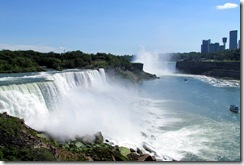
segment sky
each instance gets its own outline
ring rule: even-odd
[[[130,55],[135,54],[142,49],[146,49],[147,51],[163,53],[201,51],[201,44],[203,39],[211,39],[211,43],[218,42],[222,45],[222,37],[227,37],[227,49],[229,44],[229,31],[234,30],[238,30],[238,41],[240,38],[240,1],[236,0],[0,0],[0,49],[21,50],[27,50],[29,49],[44,52],[52,51],[57,52],[80,50],[86,53],[95,53],[99,52],[110,53],[118,55]]]

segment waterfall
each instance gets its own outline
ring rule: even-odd
[[[87,134],[94,134],[100,131],[102,132],[104,137],[111,139],[118,142],[122,142],[126,144],[136,144],[142,142],[137,138],[141,138],[140,131],[138,131],[139,124],[135,124],[140,120],[133,110],[135,100],[138,91],[134,87],[124,86],[121,84],[113,82],[107,78],[104,69],[100,69],[98,70],[68,70],[60,72],[45,72],[26,75],[24,76],[20,74],[19,77],[0,77],[0,105],[0,112],[6,112],[11,115],[24,119],[26,124],[39,131],[45,131],[49,133],[60,140],[73,139],[77,136],[83,136]]]
[[[56,107],[59,101],[60,101],[60,97],[64,95],[68,92],[73,89],[80,88],[99,88],[106,82],[106,78],[105,73],[103,68],[98,70],[82,70],[68,71],[53,73],[49,73],[44,75],[45,80],[47,81],[39,82],[17,84],[18,80],[26,78],[28,76],[16,78],[16,84],[13,83],[9,85],[0,86],[0,112],[6,112],[11,115],[25,119],[27,123],[30,122],[30,123],[37,119],[40,119],[44,117],[51,111],[57,110]]]

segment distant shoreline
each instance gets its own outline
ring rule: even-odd
[[[182,72],[190,74],[203,75],[204,75],[217,78],[231,79],[236,80],[240,80],[240,63],[239,61],[235,62],[214,62],[196,61],[177,61],[176,64],[176,69],[177,69]]]

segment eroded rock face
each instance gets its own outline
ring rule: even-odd
[[[214,77],[227,78],[233,79],[240,80],[240,62],[209,62],[191,61],[179,61],[176,63],[176,67],[177,69],[186,73],[193,74],[205,75]]]

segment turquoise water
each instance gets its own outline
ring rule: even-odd
[[[240,88],[235,81],[228,81],[215,79],[202,76],[196,76],[180,74],[173,74],[162,76],[158,79],[150,81],[146,81],[140,84],[140,96],[145,99],[143,104],[146,104],[147,108],[151,110],[147,113],[151,116],[150,120],[145,119],[146,123],[147,133],[152,135],[156,138],[150,141],[151,145],[158,146],[157,150],[162,152],[171,157],[184,161],[240,161],[240,113],[236,114],[229,111],[229,105],[234,104],[240,107]]]

